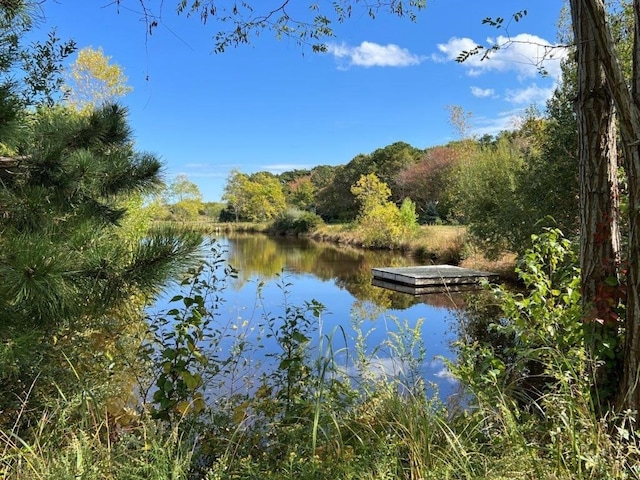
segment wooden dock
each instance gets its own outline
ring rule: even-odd
[[[500,277],[495,273],[463,268],[449,265],[435,265],[431,266],[393,267],[372,269],[373,276],[372,285],[414,295],[419,295],[438,292],[466,290],[476,288],[482,280],[495,281]]]

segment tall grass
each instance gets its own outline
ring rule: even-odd
[[[59,398],[54,408],[44,411],[36,423],[21,435],[14,429],[0,430],[0,478],[9,480],[90,479],[187,479],[191,467],[193,452],[193,439],[176,427],[170,429],[144,415],[138,416],[134,423],[126,426],[115,424],[105,408],[101,408],[86,399]]]
[[[248,391],[216,396],[204,409],[170,409],[170,421],[151,418],[149,405],[139,404],[127,421],[114,417],[89,387],[71,398],[62,394],[31,423],[21,424],[21,411],[14,425],[0,430],[0,477],[10,479],[279,479],[409,479],[413,480],[482,479],[640,479],[640,436],[635,425],[635,412],[609,412],[603,415],[594,398],[591,379],[592,363],[599,361],[576,338],[576,297],[563,296],[575,279],[559,274],[565,283],[553,284],[563,301],[555,303],[541,294],[539,288],[557,280],[533,276],[526,296],[496,290],[490,301],[500,301],[501,313],[467,329],[458,346],[459,358],[448,366],[461,384],[457,402],[442,400],[418,375],[427,355],[417,326],[396,319],[395,327],[379,350],[366,352],[361,318],[352,319],[353,331],[322,332],[322,307],[313,301],[302,307],[287,304],[284,314],[266,317],[263,324],[283,350],[275,353],[272,365]],[[200,332],[195,314],[205,303],[180,298],[191,310],[187,348],[164,345],[161,358],[177,358],[171,348],[182,348],[180,355],[195,355],[207,333]],[[350,334],[355,338],[354,361],[346,365],[341,345]],[[196,384],[181,393],[180,401],[193,401],[207,386]],[[385,373],[374,368],[388,354],[396,369]],[[225,358],[224,371],[238,370],[227,362],[245,362],[241,355]],[[551,237],[540,241],[555,242],[551,251],[561,251],[565,244]],[[176,378],[191,379],[173,362]],[[461,311],[461,321],[476,321],[473,314]],[[479,338],[483,328],[501,333]],[[550,269],[534,268],[530,271],[546,276]],[[532,365],[544,366],[532,379]],[[529,259],[545,257],[538,252]]]

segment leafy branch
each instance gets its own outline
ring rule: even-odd
[[[533,63],[536,67],[541,75],[546,76],[548,73],[544,66],[545,61],[552,59],[557,50],[565,49],[568,45],[553,45],[543,44],[538,42],[514,40],[509,33],[509,28],[513,22],[519,23],[528,13],[526,9],[513,13],[507,22],[503,17],[487,17],[482,20],[482,24],[502,30],[505,34],[506,40],[501,43],[496,43],[490,46],[477,45],[469,50],[462,51],[456,58],[456,62],[463,63],[473,56],[480,55],[480,62],[490,58],[491,55],[500,50],[508,48],[512,45],[517,44],[522,44],[535,45],[543,49],[543,54]]]
[[[322,39],[334,37],[332,22],[342,23],[351,17],[354,5],[360,4],[371,18],[375,18],[380,11],[385,11],[401,17],[407,17],[413,21],[417,19],[417,12],[426,6],[426,0],[378,0],[371,2],[367,0],[337,0],[333,2],[331,12],[322,12],[318,3],[308,2],[306,8],[311,18],[303,18],[291,12],[292,0],[281,0],[274,6],[260,11],[248,1],[234,2],[226,2],[222,0],[177,0],[176,11],[177,15],[198,16],[203,24],[213,21],[225,26],[214,35],[215,44],[214,53],[221,53],[230,47],[234,47],[250,43],[254,37],[258,37],[266,31],[272,32],[277,39],[286,38],[292,39],[299,45],[309,45],[314,52],[324,52],[327,48]],[[149,36],[161,24],[163,15],[161,9],[155,12],[149,5],[152,0],[137,0],[141,10],[137,12],[141,14]],[[111,4],[120,9],[135,10],[125,5],[128,0],[113,0]]]

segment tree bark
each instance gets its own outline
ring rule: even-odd
[[[577,91],[576,108],[579,141],[578,149],[580,201],[580,262],[582,277],[583,304],[589,320],[604,323],[616,322],[604,292],[609,288],[608,277],[616,277],[620,259],[619,200],[617,174],[618,170],[614,105],[608,87],[588,18],[584,13],[582,0],[572,0],[572,18],[576,47],[577,71]]]
[[[602,67],[605,73],[608,88],[614,100],[618,118],[629,188],[629,217],[627,288],[623,380],[620,386],[621,408],[640,411],[640,223],[640,73],[640,52],[640,0],[634,0],[634,28],[633,71],[630,88],[625,77],[615,50],[615,42],[607,20],[606,10],[603,0],[571,0],[572,17],[574,9],[587,17],[589,32],[593,35]]]
[[[638,385],[640,380],[640,0],[634,0],[635,23],[634,27],[633,68],[631,84],[631,97],[629,118],[621,118],[621,126],[624,122],[623,141],[623,150],[626,160],[625,166],[627,171],[629,187],[629,198],[628,202],[629,214],[629,264],[627,278],[628,283],[627,294],[627,316],[625,329],[624,374],[621,388],[624,395],[623,408],[640,411],[640,389]]]

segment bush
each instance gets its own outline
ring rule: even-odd
[[[273,223],[271,227],[271,232],[286,235],[297,235],[312,232],[319,226],[323,224],[322,218],[313,213],[294,209],[289,209],[281,214]]]

